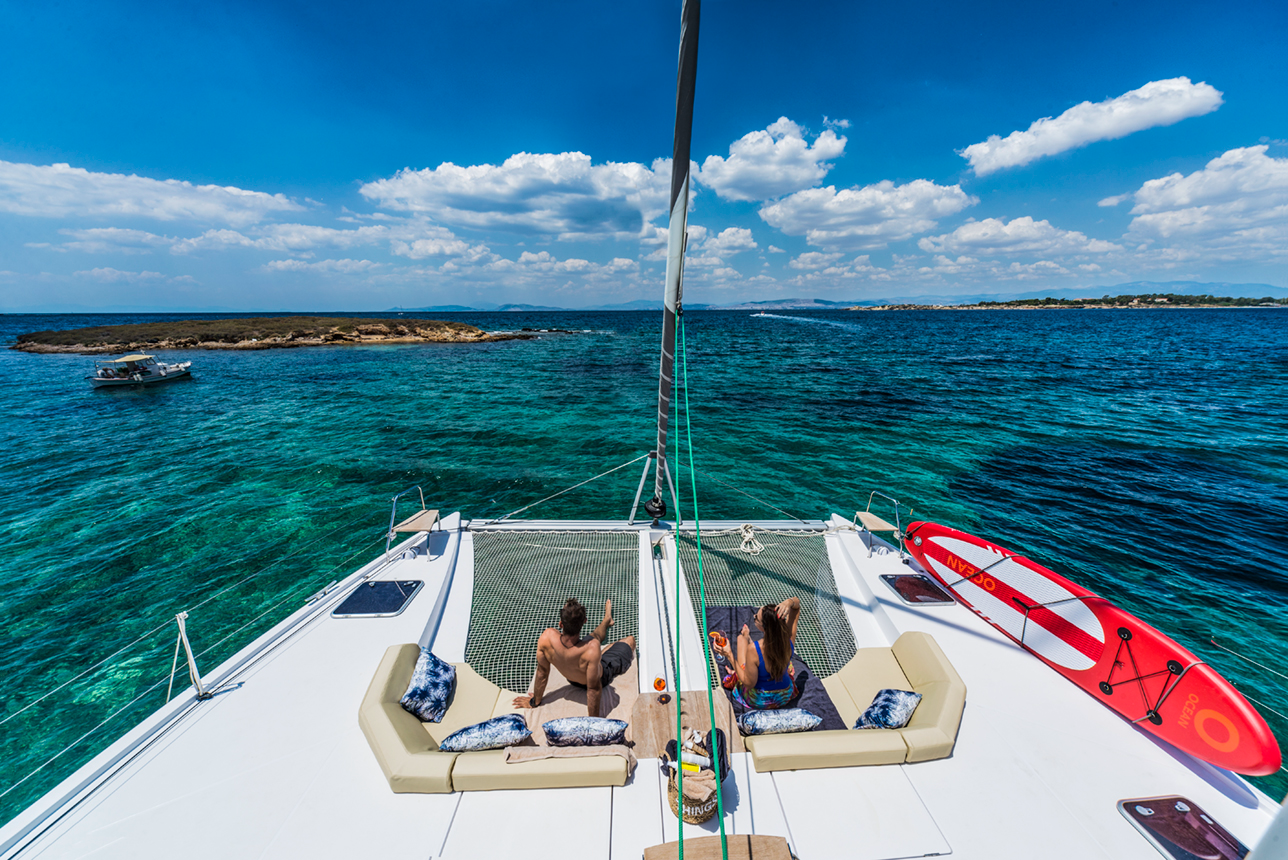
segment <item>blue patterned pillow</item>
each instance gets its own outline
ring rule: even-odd
[[[920,693],[890,689],[883,689],[877,693],[870,705],[855,723],[854,729],[872,729],[876,728],[895,729],[906,727],[923,696]]]
[[[737,720],[743,735],[758,735],[810,731],[818,727],[823,722],[821,718],[806,710],[797,708],[761,710],[748,710]]]
[[[446,752],[463,752],[496,749],[520,743],[531,735],[531,731],[527,728],[523,717],[517,714],[506,714],[461,729],[451,734],[439,744],[439,750]]]
[[[429,649],[422,647],[409,686],[399,702],[403,708],[424,722],[440,722],[448,709],[448,704],[454,691],[456,680],[456,668],[432,654]]]
[[[598,746],[624,743],[627,723],[620,720],[586,716],[579,716],[557,719],[545,722],[542,727],[549,746]]]

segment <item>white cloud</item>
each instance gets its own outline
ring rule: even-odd
[[[488,250],[486,246],[480,245],[473,246],[451,235],[449,231],[444,230],[446,236],[416,239],[409,242],[396,240],[391,243],[391,252],[397,255],[417,259],[439,256],[471,256],[487,254]]]
[[[458,227],[555,236],[564,239],[615,237],[620,238],[641,237],[652,219],[666,212],[669,201],[670,159],[657,159],[651,168],[639,163],[592,164],[590,157],[577,151],[557,154],[517,153],[500,165],[485,164],[462,167],[446,162],[433,169],[402,169],[395,176],[362,185],[360,194],[386,208],[424,214],[441,223]]]
[[[90,216],[125,216],[150,218],[165,221],[182,220],[243,226],[256,223],[277,212],[297,211],[303,208],[283,195],[245,190],[231,186],[197,185],[175,179],[159,180],[133,175],[98,173],[60,163],[46,166],[0,161],[0,211],[21,215],[45,217]]]
[[[1231,149],[1208,162],[1203,169],[1186,176],[1179,173],[1148,181],[1133,195],[1136,202],[1132,214],[1154,213],[1198,206],[1270,202],[1277,205],[1288,192],[1288,159],[1279,159],[1266,156],[1267,145]]]
[[[825,127],[831,129],[847,129],[852,125],[849,119],[838,119],[834,120],[824,115],[823,123]]]
[[[1016,280],[1028,280],[1057,275],[1069,275],[1070,271],[1054,261],[1040,260],[1032,263],[1024,264],[1017,262],[1013,262],[1006,268],[1006,273]]]
[[[90,253],[112,252],[130,254],[151,253],[154,249],[168,247],[174,240],[167,237],[140,230],[119,228],[94,228],[90,229],[66,229],[58,231],[63,235],[71,237],[71,241],[64,242],[59,246],[59,250],[71,250]]]
[[[1186,176],[1178,173],[1145,182],[1133,196],[1135,204],[1128,237],[1144,241],[1185,239],[1274,250],[1271,246],[1278,244],[1281,252],[1288,239],[1288,158],[1273,158],[1266,155],[1267,146],[1261,145],[1230,150],[1208,162],[1203,169]]]
[[[172,253],[183,254],[204,250],[223,250],[231,248],[246,248],[308,256],[315,250],[321,248],[346,249],[387,243],[392,254],[420,260],[432,256],[459,256],[478,257],[490,253],[485,245],[472,245],[458,238],[449,229],[430,223],[421,217],[393,222],[346,229],[293,223],[265,225],[249,234],[227,229],[209,230],[194,238],[170,240]]]
[[[983,176],[1005,168],[1025,165],[1041,157],[1056,154],[1098,141],[1116,139],[1148,128],[1171,125],[1181,120],[1215,111],[1222,103],[1222,93],[1203,81],[1194,85],[1187,76],[1151,82],[1120,96],[1097,103],[1083,102],[1067,110],[1056,118],[1046,117],[1033,122],[1026,131],[1016,131],[1004,138],[994,135],[983,142],[970,145],[959,152],[970,164],[977,175]]]
[[[601,264],[580,258],[559,259],[547,251],[543,250],[538,252],[525,251],[515,260],[495,258],[479,266],[480,270],[492,273],[514,273],[520,275],[581,275],[593,279],[639,271],[639,267],[636,261],[623,258],[613,258],[610,262]],[[460,263],[452,263],[453,267],[459,268]]]
[[[894,273],[890,270],[872,265],[869,254],[860,255],[848,262],[839,262],[839,258],[845,255],[839,253],[827,254],[815,252],[806,252],[789,262],[790,266],[802,271],[788,282],[795,286],[816,289],[821,285],[832,284],[839,280],[862,280],[879,282],[890,281]]]
[[[105,283],[135,283],[158,280],[166,278],[161,272],[147,271],[134,272],[130,271],[124,271],[109,267],[103,267],[90,270],[85,270],[74,272],[74,276],[90,278]]]
[[[713,235],[701,242],[701,249],[703,253],[719,256],[726,256],[746,250],[752,250],[758,247],[753,237],[750,229],[733,227],[728,227],[717,235]]]
[[[935,255],[933,271],[938,274],[961,274],[972,272],[979,264],[978,260],[962,254],[955,261],[943,255]],[[928,271],[931,267],[925,267],[922,271]]]
[[[176,239],[171,246],[171,252],[175,254],[185,254],[202,250],[221,250],[238,247],[277,251],[285,251],[289,249],[282,243],[270,242],[264,238],[256,239],[235,230],[227,229],[211,229],[195,237]]]
[[[703,225],[689,223],[688,228],[688,240],[686,256],[686,265],[699,267],[720,265],[724,258],[745,250],[752,250],[758,247],[749,229],[732,227],[715,234]],[[642,240],[644,244],[656,245],[655,249],[641,258],[650,261],[664,261],[666,257],[666,248],[664,244],[659,245],[651,239]],[[659,230],[663,242],[665,242],[666,230]]]
[[[767,249],[769,253],[778,253],[776,254],[786,253],[785,250],[771,244]]]
[[[789,266],[794,269],[811,270],[823,269],[843,257],[843,253],[806,252],[789,261]]]
[[[979,201],[964,192],[959,185],[941,186],[927,180],[915,180],[900,186],[888,180],[873,185],[837,191],[834,186],[801,191],[762,207],[759,214],[766,222],[789,235],[804,234],[811,245],[831,250],[880,248],[892,241],[900,241],[934,228],[938,218],[952,215]]]
[[[668,228],[650,224],[646,224],[643,229],[639,237],[639,241],[643,245],[661,246],[663,250],[661,252],[661,259],[665,259],[665,253],[664,248],[668,241],[669,233]],[[692,240],[694,225],[689,225],[690,236]]]
[[[416,259],[435,257],[462,257],[477,259],[489,256],[491,252],[486,245],[469,243],[457,237],[450,230],[419,218],[383,220],[377,224],[348,229],[296,223],[262,225],[243,231],[224,228],[208,230],[194,237],[169,237],[140,230],[105,228],[59,231],[72,239],[57,246],[46,243],[28,243],[38,247],[101,253],[148,253],[154,249],[165,248],[178,255],[214,250],[247,249],[290,254],[301,257],[311,257],[316,249],[349,249],[362,246],[387,245],[391,254]]]
[[[1036,221],[1029,215],[1008,222],[992,218],[965,223],[950,233],[933,237],[923,237],[917,244],[923,251],[958,254],[963,253],[984,255],[1007,254],[1067,255],[1121,251],[1121,246],[1103,240],[1091,239],[1081,232],[1058,229],[1045,220]]]
[[[819,135],[812,145],[805,141],[802,128],[785,116],[764,129],[750,132],[730,145],[728,159],[713,154],[704,160],[698,180],[713,189],[721,198],[741,201],[766,200],[811,187],[821,180],[832,167],[828,162],[843,156],[846,138],[837,136],[830,127]]]
[[[685,261],[686,271],[705,268],[713,269],[727,265],[726,261],[723,257],[712,254],[699,254],[687,255]]]
[[[602,270],[607,273],[638,272],[639,268],[638,262],[630,259],[617,257],[612,259],[609,263],[603,266]]]
[[[296,259],[273,260],[263,266],[266,270],[276,272],[315,272],[349,274],[362,273],[377,268],[380,264],[369,260],[337,259],[331,259],[314,262],[307,262]]]
[[[909,260],[901,260],[897,269],[902,278],[918,277],[924,281],[943,283],[946,276],[959,282],[992,283],[999,281],[1031,281],[1071,275],[1071,271],[1057,262],[1045,260],[1023,263],[1017,261],[1004,265],[994,261],[982,260],[966,255],[959,255],[955,260],[943,254],[933,256],[933,265],[923,265],[912,268]]]
[[[1131,198],[1132,194],[1122,194],[1101,199],[1097,204],[1100,207],[1114,207]]]

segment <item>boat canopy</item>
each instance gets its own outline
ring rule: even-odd
[[[118,364],[135,362],[153,359],[155,356],[143,354],[133,354],[117,359],[110,359],[101,363]]]

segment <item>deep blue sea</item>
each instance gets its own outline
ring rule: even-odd
[[[0,792],[87,733],[82,741],[0,800],[0,819],[5,821],[163,702],[174,643],[173,613],[193,608],[189,629],[203,668],[213,667],[324,586],[373,557],[382,546],[392,493],[420,483],[430,506],[477,517],[505,513],[647,452],[653,444],[660,312],[554,312],[434,314],[491,329],[560,328],[535,340],[469,345],[415,345],[166,354],[194,362],[195,378],[137,391],[92,390],[85,380],[92,358],[0,352],[0,618]],[[694,450],[703,518],[778,518],[782,515],[715,479],[798,516],[853,515],[877,488],[916,508],[914,515],[957,526],[1022,552],[1118,602],[1199,653],[1257,702],[1282,741],[1288,744],[1288,714],[1288,681],[1234,657],[1212,641],[1288,675],[1288,310],[1170,310],[1136,311],[688,312],[686,318]],[[536,517],[626,517],[640,472],[634,465],[531,511]],[[0,346],[26,331],[167,319],[164,315],[32,316],[0,315]],[[159,625],[160,629],[93,672],[25,711],[40,696]],[[1257,781],[1277,797],[1288,788],[1282,774]]]

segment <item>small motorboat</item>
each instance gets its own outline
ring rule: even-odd
[[[94,388],[143,385],[190,377],[191,362],[171,363],[158,362],[153,355],[133,354],[121,358],[95,362],[95,373],[86,377]]]

